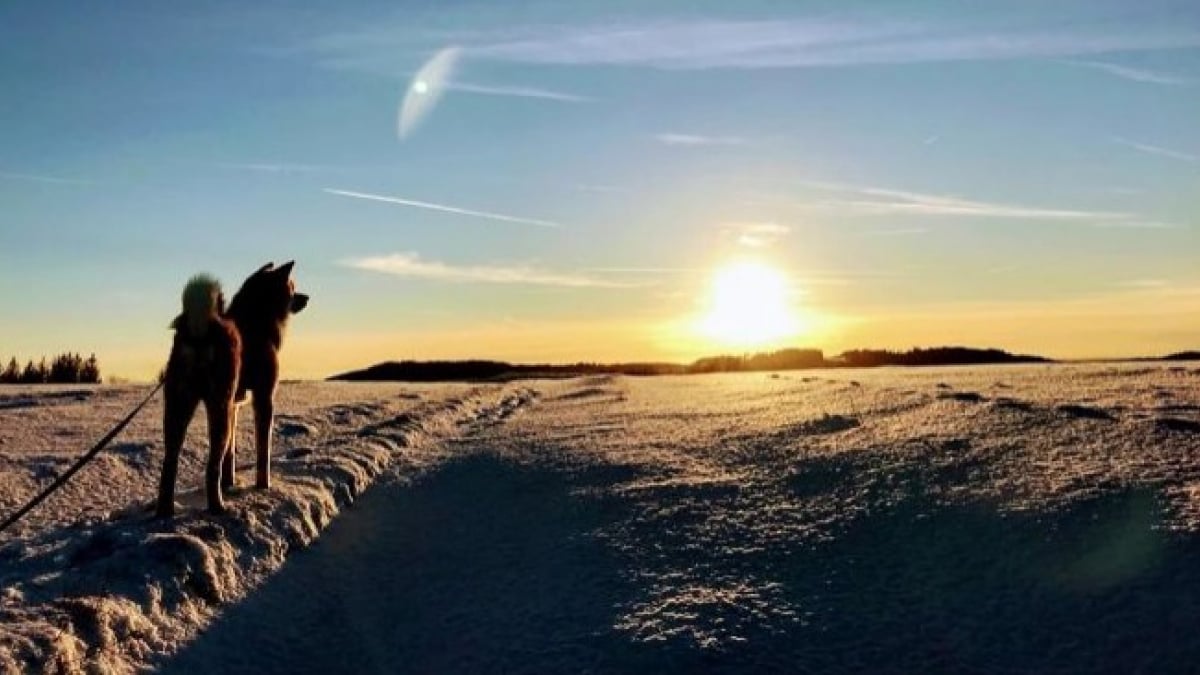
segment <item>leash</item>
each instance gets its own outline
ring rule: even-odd
[[[54,492],[60,488],[78,471],[89,462],[122,431],[162,387],[164,383],[160,382],[143,401],[139,404],[107,434],[101,439],[84,455],[52,483],[20,509],[0,524],[0,534],[17,522],[31,511]]]

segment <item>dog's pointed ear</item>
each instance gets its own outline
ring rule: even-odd
[[[262,274],[272,270],[274,266],[274,262],[268,262],[258,270],[254,274]]]
[[[283,276],[289,276],[294,265],[295,261],[294,260],[286,263],[277,268],[275,272]]]
[[[293,296],[290,308],[290,312],[294,314],[298,313],[306,307],[309,301],[309,296],[306,294],[298,293]]]

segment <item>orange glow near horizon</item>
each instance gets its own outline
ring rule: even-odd
[[[323,316],[323,304],[299,317],[289,329],[282,357],[282,373],[286,379],[320,378],[390,360],[493,359],[521,363],[544,363],[665,361],[683,363],[724,353],[757,352],[789,347],[820,348],[829,356],[854,348],[903,349],[952,345],[989,347],[1062,359],[1152,356],[1181,351],[1196,341],[1195,317],[1200,315],[1200,287],[1134,288],[1078,299],[908,304],[902,306],[868,305],[845,302],[818,286],[810,296],[798,291],[794,278],[804,274],[764,262],[730,262],[710,273],[708,284],[692,278],[651,311],[577,312],[572,315],[458,320],[469,311],[453,315],[454,321],[412,320],[370,328],[348,325],[338,316]],[[129,330],[129,322],[106,325],[102,331],[82,318],[68,317],[43,324],[31,322],[22,334],[4,344],[6,354],[20,361],[79,348],[75,336],[88,329],[93,337],[85,351],[97,353],[103,377],[151,382],[165,360],[170,338],[161,321],[139,321],[137,333]],[[682,297],[696,299],[690,310],[680,308]]]

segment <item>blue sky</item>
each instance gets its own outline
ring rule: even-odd
[[[202,269],[217,274],[231,290],[264,261],[297,259],[297,283],[314,297],[289,337],[288,370],[296,376],[316,376],[385,358],[482,356],[525,360],[690,358],[720,350],[680,329],[705,301],[707,279],[724,261],[751,256],[784,271],[815,329],[790,341],[828,349],[965,342],[1072,357],[1151,353],[1200,345],[1200,7],[1193,2],[995,2],[982,10],[959,3],[394,3],[9,3],[0,10],[0,354],[27,358],[66,349],[97,352],[110,373],[145,378],[166,357],[168,323],[186,277]],[[437,84],[441,96],[404,138],[397,137],[397,112],[419,69],[450,47],[454,66]]]

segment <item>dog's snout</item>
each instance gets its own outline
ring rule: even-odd
[[[298,293],[293,296],[290,309],[293,314],[298,313],[306,307],[309,301],[309,296],[306,294]]]

